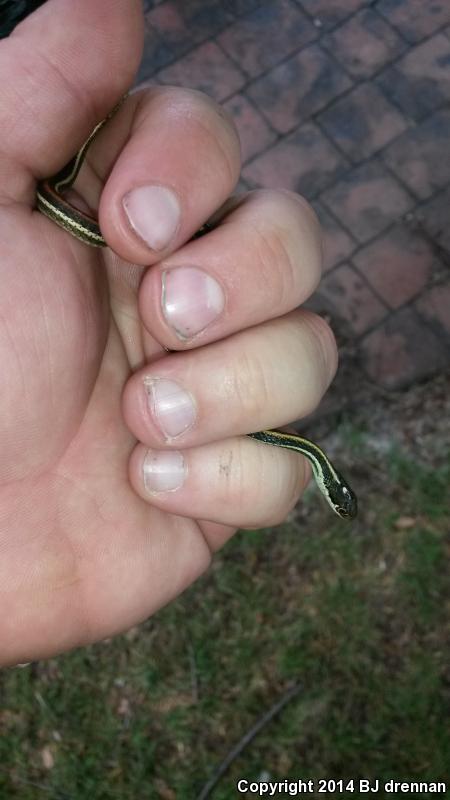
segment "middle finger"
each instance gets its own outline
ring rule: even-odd
[[[149,270],[141,285],[139,301],[141,318],[149,333],[167,348],[173,350],[186,349],[199,346],[284,314],[304,302],[319,282],[321,267],[321,248],[319,227],[314,212],[302,198],[292,193],[280,191],[251,192],[235,204],[213,231],[200,239],[192,241]]]

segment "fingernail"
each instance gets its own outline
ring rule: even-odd
[[[147,185],[131,190],[123,199],[123,205],[131,226],[140,238],[154,251],[160,251],[166,248],[172,239],[179,225],[180,217],[180,207],[178,199],[174,192],[166,187],[155,185]]]
[[[145,378],[144,384],[148,397],[148,404],[155,420],[164,436],[168,439],[175,437],[186,431],[194,424],[196,417],[196,408],[191,394],[179,386],[175,381],[159,378]]]
[[[160,492],[173,491],[181,487],[185,479],[186,473],[184,459],[181,453],[177,451],[170,451],[166,452],[160,451],[148,450],[144,459],[143,466],[143,480],[146,490],[150,492]]]
[[[162,303],[163,313],[167,322],[174,330],[178,338],[185,340],[191,338],[203,330],[222,313],[225,303],[224,293],[219,283],[209,275],[198,268],[188,266],[167,270],[162,273]]]

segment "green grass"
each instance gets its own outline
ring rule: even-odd
[[[450,595],[448,572],[450,520],[445,500],[450,474],[448,465],[431,471],[396,451],[383,464],[365,447],[367,481],[355,475],[362,501],[360,518],[351,526],[331,517],[312,492],[306,499],[307,512],[279,529],[241,533],[219,555],[210,571],[177,601],[129,635],[22,669],[5,670],[0,675],[0,798],[75,800],[165,800],[194,798],[225,754],[294,681],[302,690],[237,758],[212,795],[217,800],[236,798],[235,782],[240,776],[255,780],[264,773],[272,779],[365,778],[450,781],[450,667]],[[364,433],[354,435],[355,451],[364,443]],[[372,480],[383,471],[385,480]]]

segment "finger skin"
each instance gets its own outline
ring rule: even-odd
[[[130,430],[139,441],[154,447],[189,447],[229,436],[282,425],[307,415],[316,407],[334,375],[337,364],[337,353],[333,335],[325,321],[308,311],[298,310],[277,320],[273,320],[197,350],[171,354],[137,371],[128,381],[124,391],[122,404],[124,419]],[[177,420],[167,419],[178,401],[181,415],[181,430],[177,436]],[[194,404],[194,413],[189,417],[189,400]],[[182,391],[182,395],[175,395],[178,388]],[[168,401],[163,394],[168,391]]]
[[[102,194],[99,212],[100,225],[107,242],[121,257],[138,264],[153,263],[188,240],[211,214],[221,205],[232,191],[238,179],[240,167],[240,144],[234,125],[228,115],[213,101],[199,92],[171,87],[154,87],[130,98],[136,106],[128,139],[117,158]],[[158,213],[162,203],[141,198],[137,226],[129,222],[136,214],[135,205],[129,199],[148,187],[169,192],[177,211],[176,224],[167,245],[162,243]]]
[[[302,198],[290,192],[276,191],[255,191],[242,197],[210,233],[185,245],[146,272],[139,291],[139,306],[142,319],[149,333],[171,350],[189,349],[220,338],[242,329],[284,314],[302,304],[312,294],[320,279],[322,260],[320,229],[314,212]],[[213,280],[219,287],[211,294],[210,284]],[[213,307],[216,317],[210,312]]]
[[[258,528],[281,523],[297,502],[310,478],[311,472],[307,460],[297,453],[282,452],[277,448],[263,445],[246,436],[209,444],[202,447],[168,453],[148,449],[142,445],[137,445],[130,459],[129,474],[131,484],[139,496],[161,509],[177,515],[198,518],[221,524],[243,528]],[[171,468],[166,455],[178,459],[176,471],[181,459],[184,474],[183,483],[176,489],[161,490],[161,466],[164,471]],[[167,476],[167,471],[162,478],[165,483]],[[156,484],[152,479],[156,473]]]
[[[220,548],[236,533],[236,527],[208,521],[204,520],[199,520],[198,523],[205,539],[212,553],[216,552]]]
[[[15,199],[32,203],[34,188],[30,180],[31,176],[42,178],[53,174],[71,158],[96,124],[107,114],[132,83],[141,56],[144,30],[140,0],[84,0],[49,0],[16,28],[11,36],[0,43],[0,72],[2,76],[2,102],[0,108],[0,128],[2,132],[2,154],[0,161],[12,162],[17,170],[9,175],[8,185],[0,184],[2,190]]]

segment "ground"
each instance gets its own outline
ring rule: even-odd
[[[118,638],[58,658],[1,673],[0,797],[26,800],[47,797],[64,800],[194,799],[231,749],[295,685],[299,691],[242,751],[212,793],[215,800],[236,798],[236,780],[357,778],[435,781],[448,779],[450,758],[449,703],[450,592],[448,578],[450,516],[447,499],[450,471],[449,450],[450,380],[440,377],[370,405],[364,404],[347,419],[329,415],[307,430],[325,444],[358,493],[361,511],[355,523],[342,522],[323,505],[313,486],[284,526],[270,530],[239,533],[216,558],[210,571],[176,602],[139,627]]]

